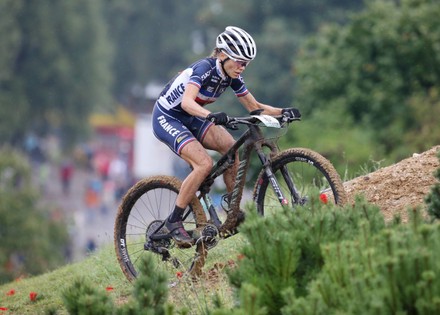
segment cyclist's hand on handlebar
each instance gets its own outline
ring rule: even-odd
[[[215,113],[211,113],[205,118],[208,120],[212,122],[217,125],[225,125],[228,123],[229,119],[229,117],[223,112],[217,112]]]
[[[301,117],[301,113],[300,113],[299,109],[295,108],[285,108],[281,110],[282,115],[289,117],[287,118],[299,118]]]

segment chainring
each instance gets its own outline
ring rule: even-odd
[[[218,244],[219,238],[219,232],[216,226],[212,224],[207,224],[203,229],[201,232],[201,235],[199,239],[197,239],[196,243],[203,243],[204,247],[208,250],[212,249],[214,247]]]

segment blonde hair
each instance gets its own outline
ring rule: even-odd
[[[218,56],[221,52],[222,51],[218,48],[214,48],[209,57],[212,58],[217,58]]]

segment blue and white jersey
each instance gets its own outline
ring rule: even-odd
[[[220,62],[217,58],[204,58],[194,63],[171,80],[165,87],[158,98],[158,102],[161,107],[171,113],[175,111],[179,112],[183,112],[181,106],[183,93],[187,84],[192,84],[196,86],[200,89],[195,101],[202,106],[213,102],[230,86],[238,98],[249,93],[241,76],[235,79],[223,75]]]

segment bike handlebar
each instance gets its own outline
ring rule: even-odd
[[[260,120],[253,115],[249,116],[239,117],[232,117],[228,116],[228,120],[224,127],[226,127],[230,129],[237,130],[238,128],[237,124],[251,125],[255,125],[261,122],[260,121]],[[278,120],[282,126],[289,124],[294,121],[300,121],[301,119],[302,118],[293,117],[293,118],[288,115],[282,114],[284,115],[272,116],[272,117]]]

